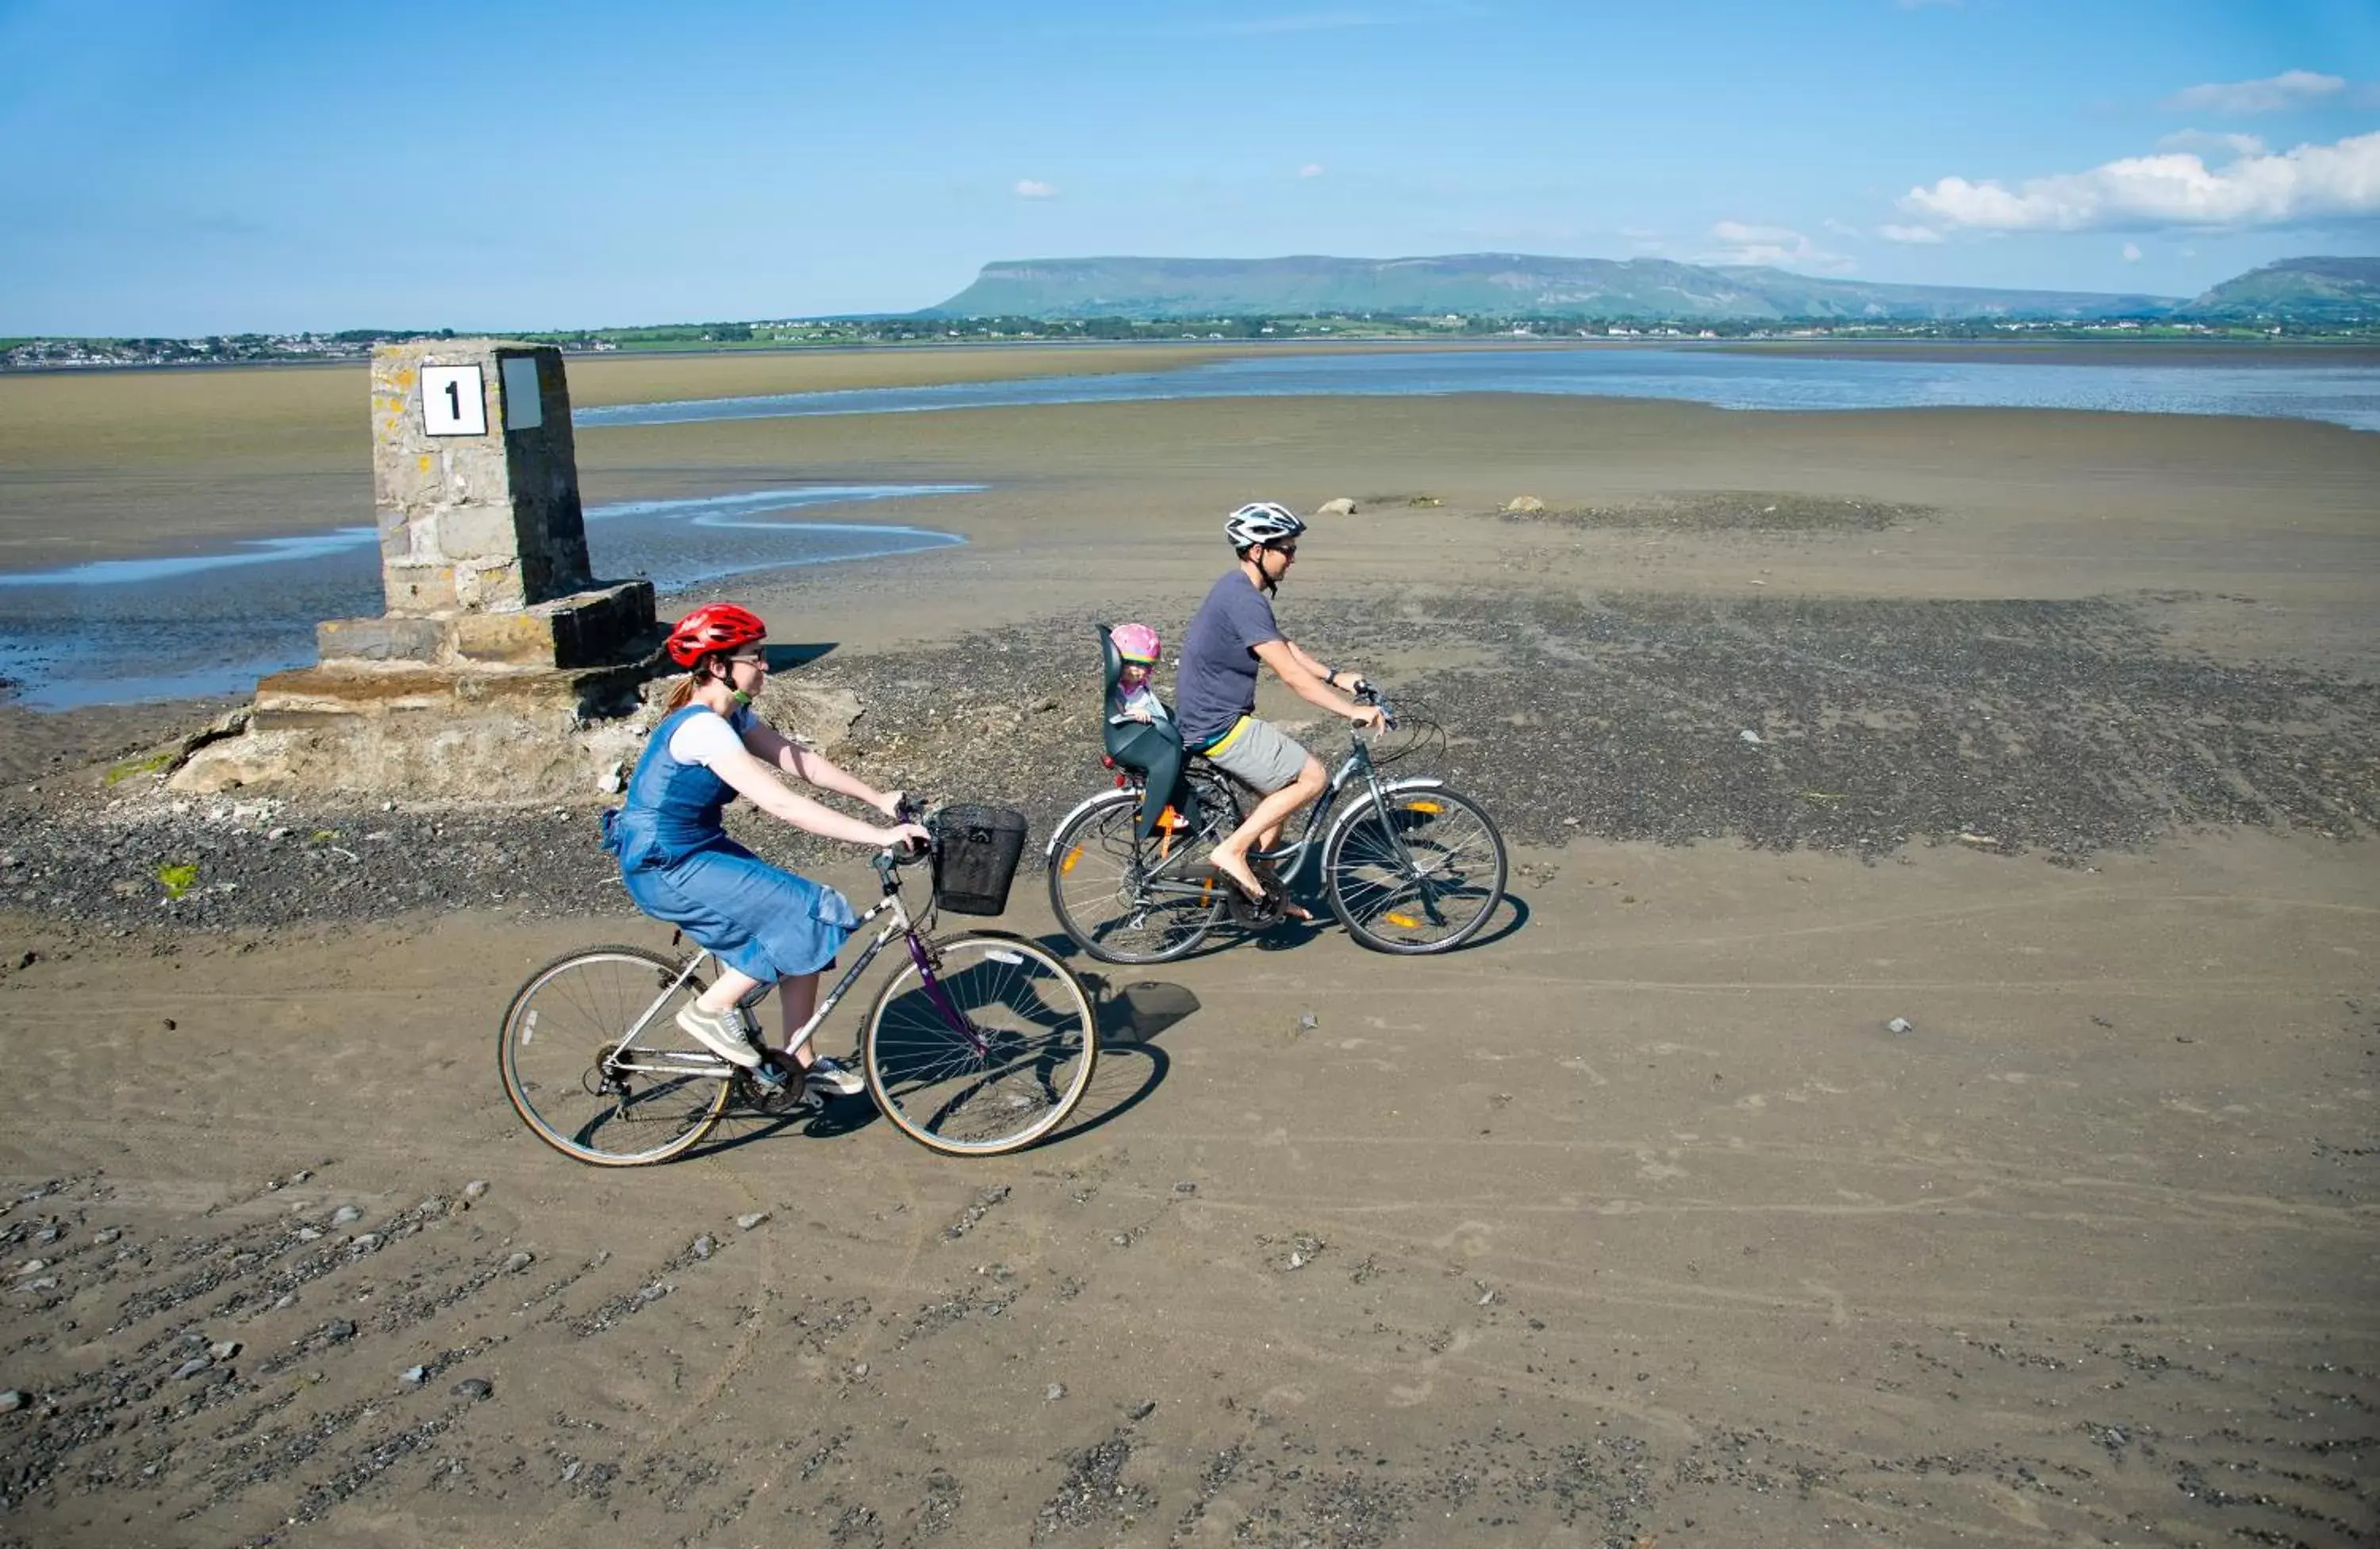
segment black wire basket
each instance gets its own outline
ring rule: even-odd
[[[934,895],[939,908],[949,912],[974,915],[1002,914],[1026,841],[1028,823],[1024,814],[1012,809],[980,805],[953,805],[939,810],[927,823],[936,839],[932,865]]]

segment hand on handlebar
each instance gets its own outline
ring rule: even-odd
[[[1356,728],[1384,729],[1389,722],[1385,710],[1377,703],[1359,703],[1349,718]]]
[[[880,832],[880,840],[881,847],[901,859],[912,859],[925,853],[931,846],[931,836],[928,830],[915,822],[904,821]]]

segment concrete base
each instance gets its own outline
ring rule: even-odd
[[[659,654],[638,662],[579,669],[470,669],[346,662],[278,674],[261,680],[242,730],[196,745],[166,781],[170,788],[188,794],[216,794],[234,789],[376,800],[548,803],[593,799],[617,792],[641,751],[674,670]],[[850,691],[787,682],[770,686],[761,713],[789,735],[826,750],[842,741],[862,708]]]
[[[624,758],[633,759],[648,724],[638,693],[657,665],[644,661],[587,669],[484,671],[334,664],[276,675],[261,680],[245,733],[200,746],[167,782],[175,790],[210,794],[237,787],[425,800],[546,802],[598,796]]]
[[[638,580],[608,584],[515,610],[480,612],[450,610],[325,621],[317,624],[318,653],[324,665],[414,664],[428,667],[459,669],[476,667],[552,669],[589,668],[643,655],[659,643],[652,583]]]

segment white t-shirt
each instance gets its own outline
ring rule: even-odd
[[[720,762],[735,752],[746,750],[742,740],[723,716],[706,711],[686,716],[674,730],[667,748],[671,757],[681,763],[699,765],[716,770]]]

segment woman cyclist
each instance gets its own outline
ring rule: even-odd
[[[619,859],[627,892],[639,908],[710,950],[722,965],[719,978],[676,1017],[682,1030],[726,1060],[753,1070],[765,1087],[785,1079],[747,1036],[741,1004],[771,981],[778,986],[785,1047],[777,1055],[817,1095],[852,1096],[865,1089],[857,1074],[795,1042],[814,1011],[820,970],[831,964],[859,916],[840,892],[772,866],[725,835],[721,813],[739,793],[773,816],[824,837],[880,848],[925,844],[928,832],[912,822],[881,826],[847,816],[786,787],[779,771],[869,805],[896,820],[902,793],[879,791],[810,750],[799,747],[758,716],[750,702],[767,680],[763,621],[742,606],[722,603],[699,606],[673,627],[664,648],[687,675],[676,684],[628,783],[625,807],[603,815],[604,847]]]

